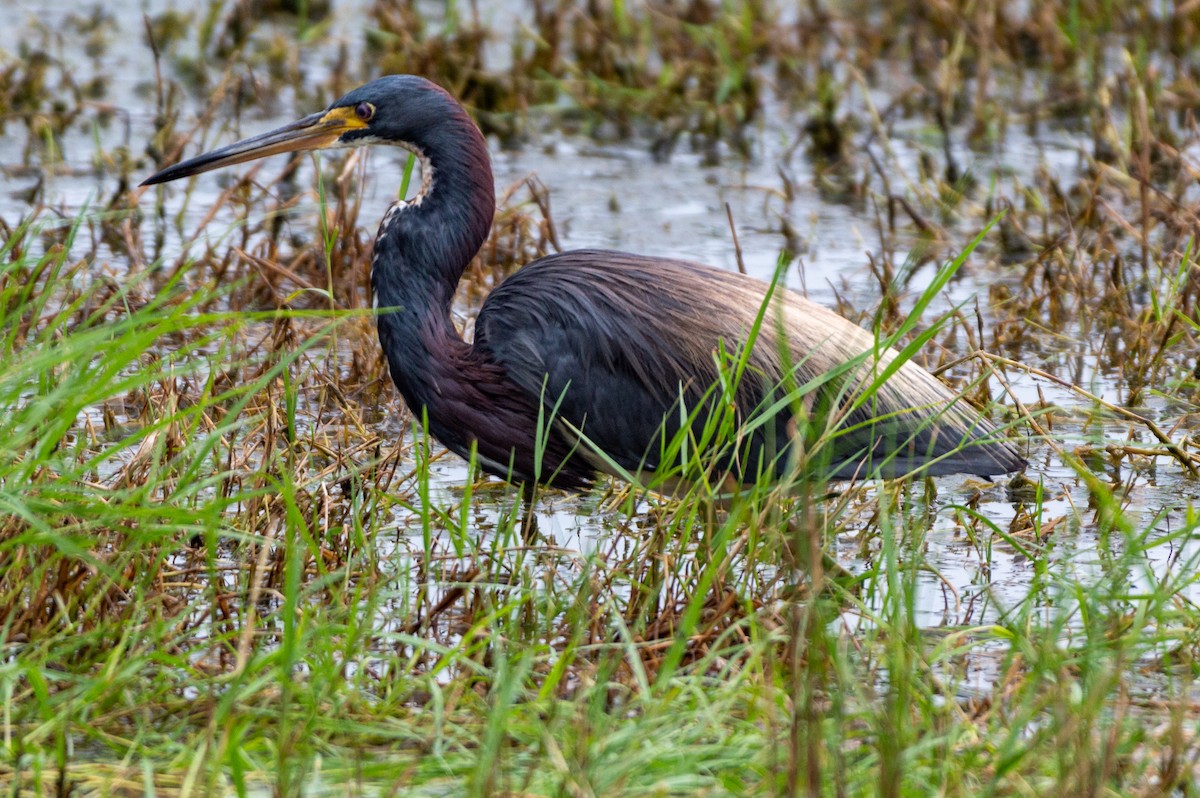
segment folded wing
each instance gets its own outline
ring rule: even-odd
[[[724,414],[738,431],[720,440],[713,453],[737,480],[749,482],[765,471],[780,477],[801,458],[828,478],[896,476],[923,469],[927,474],[966,473],[997,475],[1023,468],[1025,462],[988,421],[925,370],[909,362],[895,367],[896,352],[879,346],[871,334],[826,309],[785,290],[778,290],[755,328],[768,286],[758,280],[685,262],[619,253],[581,250],[543,258],[513,275],[490,295],[476,323],[476,349],[507,370],[510,378],[542,401],[568,434],[582,432],[581,450],[605,471],[609,460],[630,472],[670,468],[666,458],[679,458],[677,433],[686,427],[691,443],[713,443],[714,414]],[[727,378],[743,364],[739,380],[731,387]]]

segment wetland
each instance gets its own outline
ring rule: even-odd
[[[1200,276],[1192,262],[1200,211],[1195,4],[928,2],[549,2],[148,2],[49,7],[17,0],[0,42],[0,650],[0,788],[12,795],[1195,795],[1196,787],[1198,584],[1196,402],[1200,385]],[[681,257],[782,282],[869,329],[924,342],[914,357],[1005,427],[1030,463],[1024,476],[992,482],[961,476],[756,490],[727,506],[700,491],[671,499],[608,480],[581,496],[544,490],[535,504],[541,540],[521,538],[521,495],[429,440],[393,389],[374,331],[368,273],[377,222],[406,180],[407,153],[388,147],[269,159],[163,187],[136,188],[158,168],[316,111],[352,87],[392,71],[425,75],[463,100],[490,141],[499,204],[492,235],[462,281],[453,309],[466,335],[486,293],[521,265],[549,252],[593,246]]]

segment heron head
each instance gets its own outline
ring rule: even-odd
[[[393,144],[420,151],[426,138],[442,128],[439,123],[456,114],[466,116],[460,105],[444,90],[426,79],[409,75],[393,75],[380,78],[351,91],[324,110],[260,135],[251,137],[163,169],[142,182],[143,186],[166,182],[279,153],[381,143]]]

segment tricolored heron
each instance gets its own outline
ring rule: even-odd
[[[892,370],[897,354],[878,346],[873,335],[822,307],[780,287],[756,327],[769,287],[756,279],[683,261],[587,249],[552,255],[526,265],[490,293],[476,319],[474,343],[465,343],[450,320],[450,302],[462,274],[489,234],[496,204],[487,142],[464,108],[446,91],[419,76],[385,76],[350,92],[320,113],[164,169],[142,183],[160,183],[277,153],[383,143],[403,147],[420,158],[422,186],[416,198],[394,202],[384,215],[375,244],[371,275],[379,336],[395,385],[438,441],[462,457],[474,451],[482,469],[511,481],[576,489],[588,485],[598,470],[620,475],[668,470],[672,440],[710,441],[712,413],[732,410],[736,431],[728,445],[712,453],[735,483],[788,473],[815,417],[835,420],[837,429],[819,449],[827,478],[892,476],[920,470],[932,475],[963,472],[989,477],[1021,469],[1025,462],[995,428],[929,373],[910,361]],[[732,391],[713,390],[746,343],[740,382]]]

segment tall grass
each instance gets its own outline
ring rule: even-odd
[[[773,480],[734,496],[719,494],[720,479],[695,481],[688,496],[647,502],[639,491],[589,497],[613,520],[579,548],[522,541],[514,494],[483,524],[490,487],[470,481],[460,493],[436,487],[434,452],[418,433],[413,446],[346,435],[355,418],[328,412],[338,352],[329,326],[353,323],[353,314],[240,314],[209,311],[214,291],[149,271],[115,287],[66,257],[69,245],[35,257],[24,248],[35,237],[24,229],[7,244],[0,288],[0,423],[6,443],[0,461],[0,631],[0,779],[9,794],[310,795],[326,794],[499,795],[913,795],[1186,793],[1197,752],[1191,733],[1195,635],[1196,513],[1136,524],[1110,487],[1092,480],[1094,547],[1037,532],[1056,523],[1040,489],[1023,499],[1012,529],[973,506],[986,486],[946,489],[917,480],[831,490],[804,480],[783,492]],[[918,618],[922,597],[940,583],[924,553],[932,537],[952,532],[985,546],[1018,545],[1033,576],[1025,596],[992,590],[985,555],[969,600],[985,605],[978,623],[931,629]],[[847,540],[859,550],[846,571],[827,555]],[[691,474],[708,468],[693,445],[680,466]],[[728,379],[736,385],[737,352],[730,352]]]

